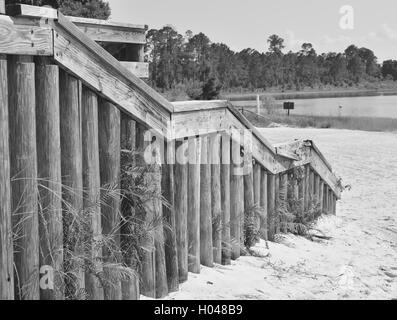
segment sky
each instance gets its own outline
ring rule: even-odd
[[[112,12],[111,19],[119,21],[140,24],[146,24],[151,28],[160,28],[165,25],[173,25],[178,32],[183,34],[188,30],[198,33],[202,32],[208,36],[212,42],[220,42],[224,43],[234,50],[239,51],[246,48],[254,48],[261,52],[266,51],[268,46],[266,40],[271,34],[276,34],[285,39],[286,51],[298,51],[304,42],[311,42],[318,53],[333,51],[340,52],[352,43],[360,47],[366,47],[374,51],[380,62],[389,59],[397,59],[397,0],[391,0],[290,0],[180,0],[107,0],[111,6]]]

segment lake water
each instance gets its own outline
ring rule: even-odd
[[[372,96],[370,97],[359,97],[337,98],[300,99],[293,100],[295,99],[288,100],[295,102],[295,110],[290,111],[292,114],[322,116],[341,116],[364,117],[369,117],[392,118],[397,119],[397,96]],[[257,103],[254,101],[239,101],[232,103],[238,107],[245,106],[254,107]],[[282,104],[284,101],[277,101],[277,104]]]

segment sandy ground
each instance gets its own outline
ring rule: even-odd
[[[397,299],[397,134],[389,133],[375,133],[345,130],[275,128],[262,130],[265,136],[273,143],[283,142],[299,138],[313,139],[333,166],[338,175],[342,176],[344,183],[351,185],[351,190],[344,193],[343,198],[338,204],[336,217],[323,217],[318,223],[318,228],[333,239],[326,241],[314,242],[292,235],[282,236],[277,243],[268,243],[268,250],[265,242],[261,242],[255,249],[257,256],[242,257],[237,261],[233,261],[231,266],[217,266],[212,269],[203,267],[200,275],[190,274],[189,281],[181,285],[181,290],[170,295],[167,299]]]

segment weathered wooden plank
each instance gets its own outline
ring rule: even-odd
[[[9,110],[9,127],[11,172],[12,210],[13,229],[16,237],[14,242],[15,280],[15,294],[17,299],[26,300],[36,300],[40,298],[39,283],[39,233],[38,218],[37,185],[36,133],[35,100],[35,65],[31,63],[17,63],[17,56],[8,59]]]
[[[307,210],[309,209],[310,199],[310,166],[308,165],[307,164],[304,168],[304,181],[305,179],[304,186],[304,209]]]
[[[6,14],[10,16],[18,16],[36,18],[42,18],[57,19],[58,17],[58,11],[55,9],[48,7],[41,6],[37,6],[22,4],[10,4],[6,6]]]
[[[222,215],[221,202],[221,184],[220,180],[221,168],[221,159],[220,148],[221,138],[220,134],[214,134],[209,136],[209,157],[211,169],[211,200],[212,222],[212,231],[213,253],[213,259],[215,263],[220,264],[222,263],[222,220],[221,213]]]
[[[90,213],[89,229],[91,242],[90,249],[90,258],[93,263],[86,272],[85,276],[85,280],[87,296],[88,300],[104,300],[104,295],[103,288],[96,274],[104,272],[100,262],[102,259],[102,251],[97,247],[101,240],[102,234],[101,209],[100,201],[101,195],[100,167],[99,152],[98,129],[98,99],[96,94],[83,86],[82,97],[82,144],[83,166],[83,179],[84,199],[83,204],[85,212]]]
[[[5,12],[5,0],[0,0],[0,14],[5,14],[6,10]]]
[[[320,212],[323,212],[324,204],[323,200],[324,194],[324,183],[322,179],[320,178],[319,177],[320,182],[319,187],[319,193],[318,197],[319,207]]]
[[[212,198],[211,191],[211,169],[209,153],[209,136],[202,136],[201,141],[200,183],[200,263],[205,266],[209,267],[213,267],[213,252],[212,229],[211,203]]]
[[[121,61],[120,62],[122,65],[124,67],[130,72],[134,75],[139,78],[149,78],[149,63],[143,62],[122,61]]]
[[[188,236],[187,232],[188,226],[187,220],[188,200],[188,167],[186,163],[187,159],[185,159],[184,154],[188,146],[187,141],[176,141],[175,185],[175,207],[176,229],[177,250],[178,256],[179,283],[182,283],[188,280]]]
[[[0,15],[0,53],[8,54],[29,55],[49,56],[53,55],[53,41],[52,30],[47,27],[42,27],[23,25],[16,25],[10,17],[6,16]]]
[[[253,170],[253,182],[254,202],[255,206],[259,209],[260,207],[260,202],[261,198],[260,194],[261,184],[261,166],[257,163],[255,163]],[[257,231],[259,232],[261,224],[260,218],[261,217],[257,216],[255,218]]]
[[[175,150],[174,141],[167,141],[165,144],[166,163],[162,164],[162,197],[168,202],[168,206],[163,204],[163,214],[166,225],[164,226],[165,248],[165,256],[168,290],[170,292],[175,292],[179,290],[179,282],[178,259],[176,233],[175,200],[175,187],[174,174]],[[186,193],[186,188],[184,192]]]
[[[314,192],[315,200],[318,204],[320,197],[319,199],[320,191],[320,176],[318,174],[314,173]]]
[[[244,189],[243,174],[242,169],[243,159],[241,156],[241,147],[239,143],[232,139],[231,154],[231,158],[232,164],[230,172],[231,176],[230,201],[230,224],[231,246],[232,248],[231,257],[234,261],[239,258],[241,249],[240,247],[241,223],[241,219],[244,215],[244,194],[243,187]]]
[[[120,107],[126,112],[136,118],[146,123],[151,127],[160,131],[160,134],[167,135],[167,122],[170,114],[173,110],[172,104],[138,78],[133,75],[129,72],[109,53],[82,32],[77,27],[61,14],[59,14],[58,22],[54,24],[55,31],[54,46],[54,58],[63,66],[77,75],[90,86]]]
[[[81,115],[81,83],[75,78],[60,70],[60,114],[61,152],[61,163],[62,183],[64,230],[64,235],[67,239],[67,243],[64,254],[64,261],[73,261],[65,265],[65,272],[70,272],[75,273],[75,277],[65,278],[66,286],[65,296],[69,298],[78,298],[78,292],[85,289],[85,280],[82,260],[77,258],[83,254],[80,239],[75,233],[77,228],[75,229],[73,224],[76,220],[81,222],[82,218],[83,202],[82,150]]]
[[[103,234],[113,241],[114,250],[120,250],[120,197],[114,192],[120,189],[120,132],[121,122],[119,110],[112,104],[100,98],[98,108],[99,138],[100,184],[101,182],[101,194],[102,202],[101,209]],[[112,266],[105,266],[104,271],[112,280],[104,286],[104,298],[107,300],[122,300],[121,283],[121,279],[117,277],[117,270]],[[116,264],[121,262],[111,249],[105,248],[103,251],[103,259],[109,264]]]
[[[142,227],[145,228],[147,234],[140,245],[143,249],[143,253],[140,273],[141,277],[140,286],[142,295],[152,298],[156,298],[155,269],[155,253],[154,236],[151,225],[153,224],[154,216],[153,199],[149,199],[149,201],[143,203],[145,208],[136,212],[143,225]],[[147,165],[144,159],[144,151],[148,144],[145,140],[145,133],[146,129],[141,123],[136,123],[136,134],[137,164],[138,167],[145,167]],[[152,173],[148,171],[145,175],[144,179],[149,182],[153,180]]]
[[[268,240],[268,225],[267,221],[268,217],[268,194],[267,190],[268,182],[268,175],[266,171],[262,168],[260,174],[261,174],[260,187],[260,207],[262,214],[262,216],[260,222],[260,235],[264,240]]]
[[[139,278],[136,258],[128,248],[132,245],[131,240],[131,233],[136,227],[133,220],[135,217],[135,209],[128,198],[122,197],[122,215],[124,220],[120,228],[121,234],[120,239],[124,262],[127,267],[131,268],[136,272],[128,279],[122,279],[121,283],[122,295],[122,300],[139,300],[140,296],[139,285]],[[132,120],[124,114],[121,114],[121,140],[120,144],[123,151],[128,152],[135,152],[136,146],[136,122]],[[132,162],[134,162],[136,158],[131,157]],[[123,181],[122,182],[122,189],[124,188]]]
[[[200,170],[201,148],[201,142],[200,138],[188,138],[188,155],[189,159],[188,170],[188,185],[187,189],[188,193],[188,210],[187,214],[188,218],[188,270],[193,273],[200,273]]]
[[[253,212],[254,207],[255,203],[254,198],[254,183],[253,179],[254,173],[252,155],[251,151],[245,147],[244,150],[244,166],[246,171],[244,177],[244,224],[242,225],[244,230],[247,234],[243,240],[245,245],[254,244],[250,242],[246,242],[247,238],[252,236],[251,232],[255,232],[257,230],[248,230],[248,228],[251,228],[250,223],[255,224]]]
[[[36,125],[38,169],[39,187],[40,210],[39,215],[40,247],[40,267],[49,266],[54,270],[53,279],[49,279],[54,285],[40,288],[40,296],[41,300],[64,300],[63,283],[63,241],[62,198],[61,158],[60,139],[59,83],[59,74],[58,67],[54,65],[41,64],[36,66]]]
[[[9,140],[8,92],[7,67],[7,61],[4,57],[0,56],[0,300],[10,300],[14,299],[14,280],[13,265],[14,261],[13,256],[12,228],[11,215],[11,198],[10,175]]]
[[[275,175],[271,174],[268,174],[267,181],[267,206],[268,220],[267,218],[268,226],[268,240],[270,241],[274,241],[275,231],[275,203],[276,199],[275,188]]]
[[[310,202],[313,202],[315,199],[315,194],[314,192],[315,188],[315,184],[314,171],[312,170],[310,170],[309,177],[309,196]]]
[[[281,205],[281,201],[282,201],[286,202],[288,199],[288,173],[283,173],[285,174],[280,175],[280,194],[279,198],[280,204],[278,205]],[[283,232],[287,232],[287,229],[286,229],[284,224],[282,224],[282,217],[279,216],[278,220],[280,225],[280,230]]]
[[[274,229],[275,234],[281,233],[280,232],[280,218],[279,214],[280,202],[280,174],[276,174],[275,177],[275,187],[274,185],[275,193],[275,200],[274,219],[274,225],[275,231]]]
[[[221,220],[222,234],[222,263],[225,265],[229,265],[231,262],[231,244],[230,221],[231,202],[230,199],[230,185],[231,181],[230,176],[231,160],[230,162],[231,150],[231,141],[230,137],[226,133],[222,133],[221,140],[221,204],[222,216]]]

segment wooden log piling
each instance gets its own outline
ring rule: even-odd
[[[266,171],[262,167],[261,172],[260,193],[260,209],[261,207],[262,216],[260,222],[260,235],[262,239],[267,240],[268,240],[268,222],[267,224],[268,216],[268,175]]]
[[[275,184],[276,186],[276,176],[272,174],[268,174],[267,181],[267,204],[268,222],[268,231],[267,229],[268,236],[268,240],[270,241],[274,241],[275,233],[275,211],[276,195],[275,191],[276,189]]]
[[[230,197],[231,187],[231,179],[230,175],[231,163],[231,144],[230,137],[224,132],[221,137],[221,152],[222,150],[221,159],[221,204],[222,216],[221,220],[222,234],[222,264],[226,265],[230,265],[231,261],[231,248],[232,250],[231,239],[230,216],[231,212],[231,201]]]

